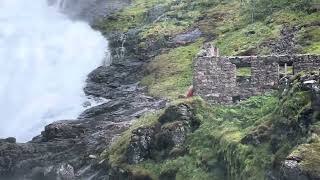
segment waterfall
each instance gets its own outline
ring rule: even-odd
[[[56,0],[55,6],[48,6],[46,0],[35,0],[31,1],[21,0],[0,0],[0,6],[0,113],[0,138],[11,137],[16,137],[18,141],[22,142],[30,140],[34,136],[39,134],[45,125],[57,120],[70,119],[75,119],[85,108],[81,106],[87,99],[83,92],[86,76],[95,68],[102,64],[107,50],[107,42],[100,33],[95,31],[85,22],[71,21],[57,9],[65,8],[65,0]]]

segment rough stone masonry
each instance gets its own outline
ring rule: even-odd
[[[217,57],[204,55],[195,58],[194,63],[193,82],[195,94],[200,96],[210,103],[215,104],[230,104],[238,100],[244,99],[256,95],[260,95],[270,90],[278,88],[280,78],[284,75],[279,70],[283,67],[287,68],[288,66],[292,67],[292,75],[296,74],[302,71],[316,71],[320,70],[320,55],[285,55],[263,56],[248,56],[226,57]],[[251,69],[251,76],[243,77],[245,76],[237,76],[237,68],[241,68],[243,67],[247,67]]]

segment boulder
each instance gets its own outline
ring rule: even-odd
[[[44,141],[49,141],[55,139],[60,139],[77,138],[83,134],[85,133],[85,129],[82,125],[74,124],[68,121],[58,121],[46,126],[44,131],[41,133],[44,139]]]
[[[180,34],[173,38],[172,40],[174,44],[182,45],[191,43],[196,41],[202,34],[201,30],[197,28],[193,30],[182,34]]]

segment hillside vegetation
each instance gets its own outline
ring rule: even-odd
[[[319,166],[320,159],[319,142],[320,128],[319,124],[320,114],[312,104],[312,98],[315,94],[304,83],[305,79],[316,79],[319,84],[320,74],[313,73],[309,74],[298,74],[289,81],[293,84],[286,90],[272,93],[264,96],[254,97],[235,105],[229,106],[211,106],[197,98],[176,102],[165,110],[144,116],[140,119],[127,131],[113,145],[104,155],[110,162],[112,167],[119,167],[128,172],[131,177],[139,179],[176,179],[181,180],[186,179],[190,180],[239,179],[262,179],[273,178],[292,179],[295,175],[293,170],[286,170],[283,164],[285,160],[297,159],[299,163],[299,174],[296,178],[316,179],[320,177]],[[194,117],[195,121],[201,124],[193,131],[189,131],[183,126],[172,128],[168,133],[165,129],[185,120],[184,113],[180,112],[180,116],[176,116],[180,106],[188,106],[193,114],[189,117]],[[175,140],[179,128],[179,137],[183,140],[183,144],[168,145],[168,143]],[[128,160],[137,153],[137,163]],[[159,127],[161,122],[161,133],[151,134]],[[164,132],[166,139],[160,139]],[[138,143],[149,148],[141,148]],[[136,147],[135,151],[131,151],[132,146]],[[180,136],[186,132],[187,136]]]
[[[174,99],[180,93],[184,92],[191,83],[191,68],[192,60],[197,53],[203,42],[211,42],[219,48],[222,56],[239,55],[255,55],[270,54],[299,53],[320,53],[319,2],[315,0],[257,0],[253,1],[245,0],[181,0],[177,1],[163,0],[153,0],[149,1],[141,0],[134,0],[130,6],[117,13],[102,20],[97,23],[96,27],[103,32],[108,33],[114,32],[127,34],[134,37],[134,41],[127,40],[125,45],[130,49],[135,49],[130,52],[144,59],[152,60],[152,63],[147,67],[145,79],[142,81],[143,85],[148,86],[152,95]],[[201,30],[201,36],[183,43],[174,41],[174,39],[177,35],[192,32],[195,28]]]
[[[314,74],[300,74],[293,78],[289,90],[271,93],[258,97],[253,97],[236,105],[228,106],[210,106],[198,98],[187,100],[178,100],[178,96],[184,93],[192,83],[192,61],[204,43],[211,42],[220,49],[220,53],[224,56],[305,53],[320,54],[320,9],[318,0],[178,0],[174,1],[166,0],[134,0],[130,6],[98,22],[95,26],[112,39],[112,34],[123,33],[128,37],[124,45],[127,49],[127,55],[138,58],[146,62],[145,71],[141,81],[141,86],[146,86],[150,95],[165,98],[171,100],[172,104],[168,109],[141,117],[137,122],[116,141],[111,148],[106,150],[102,157],[110,162],[112,169],[137,179],[192,179],[196,180],[233,179],[264,179],[277,177],[292,178],[281,174],[284,161],[298,157],[303,178],[316,178],[320,177],[319,123],[320,117],[312,106],[311,91],[304,88],[303,81]],[[182,119],[182,129],[180,120],[174,120],[164,123],[161,118],[181,105],[188,106],[199,126],[191,126],[189,121]],[[145,157],[136,162],[131,159],[130,154],[138,153],[129,148],[138,144],[131,145],[137,137],[144,139],[149,143],[147,152],[141,152]],[[163,130],[168,140],[172,136],[171,132],[176,132],[178,126],[185,135],[183,144],[174,145],[158,138],[163,136]],[[238,72],[239,76],[248,74],[248,69],[243,69]],[[154,142],[149,142],[146,137],[155,138]],[[181,35],[189,37],[181,40]]]

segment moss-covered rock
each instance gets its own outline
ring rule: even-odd
[[[320,143],[318,142],[314,142],[316,143],[304,144],[300,145],[296,148],[293,151],[285,160],[282,168],[283,172],[283,176],[287,179],[319,179],[320,177]]]
[[[184,154],[186,150],[184,145],[188,134],[194,131],[199,125],[191,105],[184,103],[171,106],[166,109],[166,111],[150,116],[144,117],[134,125],[131,129],[126,132],[116,141],[110,149],[105,152],[103,156],[108,159],[112,167],[120,167],[127,170],[129,174],[136,170],[134,165],[145,161],[150,160],[157,162],[172,157],[176,157]],[[140,122],[148,119],[149,118],[150,122],[141,126]]]

